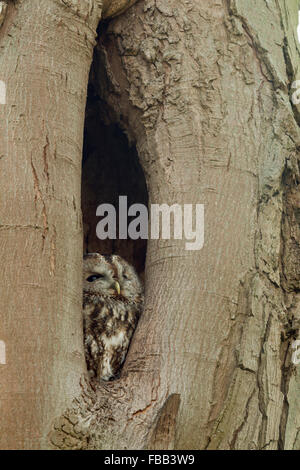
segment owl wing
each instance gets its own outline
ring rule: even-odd
[[[103,350],[103,346],[101,343],[101,341],[97,341],[97,340],[93,334],[89,333],[87,333],[85,337],[85,351],[87,366],[87,368],[90,373],[90,375],[96,375],[97,367],[98,369],[99,360],[102,360]]]
[[[116,375],[125,359],[130,340],[132,333],[129,335],[127,329],[120,328],[116,334],[110,336],[102,335],[103,352],[101,356],[98,361],[97,376],[105,380],[109,380]]]

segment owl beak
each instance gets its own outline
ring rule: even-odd
[[[118,295],[119,295],[121,290],[120,289],[120,285],[118,281],[115,281],[114,286],[115,289]]]

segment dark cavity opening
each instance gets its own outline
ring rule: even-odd
[[[124,240],[118,238],[118,224],[119,196],[127,196],[128,207],[136,202],[148,206],[148,194],[144,175],[135,145],[129,142],[126,135],[114,118],[114,114],[106,102],[102,92],[101,80],[105,81],[105,70],[102,77],[94,73],[96,54],[95,54],[89,80],[85,122],[82,171],[82,210],[84,237],[83,253],[98,252],[102,254],[118,254],[134,265],[138,273],[143,276],[146,256],[147,240],[132,240],[128,238]],[[96,234],[96,227],[101,218],[96,215],[96,210],[99,205],[106,203],[111,204],[116,208],[117,218],[117,238],[113,240],[100,240]],[[128,217],[128,224],[135,218]]]

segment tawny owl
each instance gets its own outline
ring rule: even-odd
[[[142,284],[133,267],[118,255],[101,255],[97,253],[91,253],[84,256],[83,265],[83,310],[84,332],[84,343],[87,366],[90,376],[99,379],[110,380],[117,374],[126,356],[130,341],[143,307],[143,289]]]

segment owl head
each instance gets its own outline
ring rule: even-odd
[[[133,267],[118,255],[101,255],[97,253],[87,253],[83,259],[83,288],[84,296],[90,297],[92,295],[99,297],[112,298],[134,302],[141,302],[143,295],[143,288],[140,280]]]

